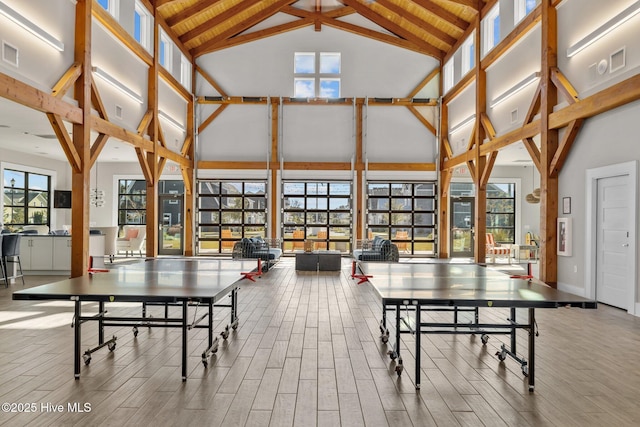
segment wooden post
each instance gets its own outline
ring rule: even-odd
[[[360,240],[364,238],[363,235],[364,228],[362,212],[363,212],[363,203],[365,195],[363,192],[363,177],[364,163],[363,140],[363,106],[364,101],[361,97],[356,100],[356,143],[355,151],[356,187],[354,192],[358,195],[355,201],[356,205],[355,213],[356,217],[356,226],[355,235],[356,239]]]
[[[476,84],[476,122],[475,127],[476,131],[475,138],[475,174],[472,174],[475,185],[475,222],[474,227],[475,233],[474,244],[475,262],[485,262],[486,250],[485,242],[486,238],[486,187],[487,183],[483,179],[484,173],[486,166],[486,157],[482,155],[480,148],[485,138],[485,130],[481,123],[481,116],[486,113],[486,72],[481,65],[480,46],[481,48],[481,22],[482,14],[478,13],[476,20],[475,42]]]
[[[438,210],[439,214],[437,219],[439,224],[438,243],[438,258],[449,258],[450,252],[449,246],[451,235],[449,220],[449,190],[452,173],[452,170],[443,168],[445,157],[447,157],[447,151],[445,147],[445,135],[448,135],[448,105],[442,102],[440,109],[440,117],[439,154],[439,186],[438,190],[440,196]],[[441,74],[440,82],[441,94],[443,86],[443,78]]]
[[[541,78],[541,104],[540,108],[541,124],[541,201],[540,206],[541,212],[540,235],[541,240],[540,253],[540,279],[552,286],[557,286],[557,259],[556,246],[557,242],[556,229],[556,224],[558,213],[558,177],[551,169],[552,162],[558,148],[558,129],[550,129],[549,118],[557,102],[557,89],[551,79],[551,70],[557,66],[557,12],[551,0],[542,0],[541,5],[542,9]]]
[[[272,238],[276,238],[278,234],[276,224],[278,215],[277,204],[278,184],[277,179],[278,177],[277,172],[279,169],[279,154],[278,150],[279,130],[279,114],[280,98],[275,98],[271,100],[271,116],[272,120],[271,125],[271,146],[270,167],[271,187],[269,190],[271,208],[270,209],[270,217],[271,225],[270,235]]]
[[[71,219],[72,233],[71,242],[72,246],[71,251],[72,260],[71,267],[71,277],[78,277],[88,274],[89,238],[89,195],[91,162],[90,161],[90,140],[91,90],[91,50],[92,0],[78,0],[76,6],[75,29],[74,58],[76,63],[81,64],[82,70],[81,76],[75,81],[75,98],[82,113],[82,123],[73,123],[73,144],[78,154],[79,160],[79,169],[72,168],[72,210]]]

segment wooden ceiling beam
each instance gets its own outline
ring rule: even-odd
[[[484,169],[480,178],[480,182],[482,186],[486,186],[490,178],[491,173],[498,155],[498,151],[494,151],[489,153],[486,157],[487,158]]]
[[[388,0],[376,0],[376,3],[396,15],[404,19],[428,33],[432,36],[440,40],[447,45],[452,46],[456,43],[457,39],[444,31],[439,29],[433,25],[408,12],[408,10],[397,5]]]
[[[296,2],[296,0],[279,0],[267,7],[260,12],[249,17],[243,20],[237,24],[211,39],[192,49],[192,53],[194,58],[207,53],[219,43],[240,33],[258,23],[266,19],[279,12],[281,8]],[[246,0],[249,1],[254,2],[254,0]]]
[[[186,8],[164,20],[169,27],[174,27],[179,24],[183,23],[184,21],[188,20],[221,2],[223,0],[201,0]]]
[[[108,114],[96,85],[93,76],[91,76],[91,100],[94,108],[102,119],[108,120]]]
[[[322,24],[339,29],[364,37],[401,48],[413,51],[440,59],[441,51],[431,45],[425,44],[420,44],[373,30],[335,19],[323,18]]]
[[[109,135],[103,134],[99,134],[98,136],[92,145],[90,151],[90,163],[89,167],[92,167],[98,159],[100,153],[106,144],[109,138]]]
[[[437,136],[437,130],[432,123],[431,123],[418,111],[416,107],[415,107],[411,105],[407,107],[422,124],[435,136]]]
[[[76,124],[81,124],[83,119],[82,110],[74,105],[68,103],[63,100],[11,77],[4,73],[0,73],[0,97],[4,98],[41,112],[57,114],[64,120]]]
[[[551,68],[551,80],[559,91],[562,94],[569,104],[573,104],[578,101],[579,101],[579,97],[577,91],[562,72],[556,67]]]
[[[80,172],[82,169],[82,162],[79,154],[60,116],[56,114],[48,113],[46,115],[57,137],[63,151],[70,165],[76,172]]]
[[[470,8],[476,11],[478,11],[484,6],[484,2],[481,0],[444,0],[446,1]]]
[[[220,50],[259,40],[276,35],[306,27],[312,25],[318,21],[311,18],[305,18],[265,29],[245,34],[238,35],[221,42],[210,50],[209,53]]]
[[[563,166],[576,138],[583,123],[583,119],[577,119],[570,123],[565,132],[556,152],[553,157],[550,166],[550,172],[551,176],[557,177],[559,174]]]
[[[158,156],[165,159],[172,161],[176,163],[182,167],[193,168],[193,160],[187,158],[183,156],[179,153],[177,153],[165,147],[161,146],[157,148]]]
[[[201,36],[206,32],[227,21],[235,17],[242,12],[247,12],[253,5],[257,4],[261,0],[244,0],[240,2],[221,13],[179,36],[179,39],[186,44],[197,37]],[[231,35],[238,34],[236,33]]]
[[[343,4],[352,7],[358,13],[370,21],[395,34],[399,37],[412,42],[420,46],[428,46],[434,49],[433,56],[439,59],[443,58],[445,54],[444,51],[422,39],[413,33],[407,30],[376,11],[360,3],[356,0],[342,0]]]
[[[227,95],[226,93],[212,77],[203,69],[199,66],[197,65],[196,64],[195,69],[221,96],[226,97]]]
[[[452,26],[463,32],[467,30],[470,25],[470,23],[459,17],[453,13],[447,10],[436,4],[430,0],[413,0],[413,4],[414,3],[426,10],[430,13],[436,16],[440,19],[446,22]]]
[[[102,7],[92,7],[92,16],[105,27],[122,43],[133,53],[146,64],[150,67],[153,63],[152,55],[143,48],[121,25],[111,14]]]
[[[637,74],[627,79],[555,112],[551,113],[549,117],[549,128],[556,129],[566,126],[574,120],[589,118],[607,111],[634,101],[640,100],[640,74]]]
[[[367,170],[372,171],[413,171],[432,172],[436,171],[436,163],[401,163],[379,162],[369,162]]]
[[[52,90],[52,95],[58,98],[62,98],[75,83],[80,76],[82,72],[82,68],[80,63],[75,62],[70,67],[54,86]]]
[[[536,145],[532,137],[527,137],[522,140],[524,146],[527,150],[536,168],[540,173],[541,167],[541,154],[539,149]]]
[[[115,138],[119,139],[132,145],[143,149],[147,151],[153,151],[153,142],[143,137],[125,129],[108,121],[92,115],[90,119],[91,123],[91,129],[99,133],[103,133]]]
[[[219,107],[206,119],[202,122],[198,128],[198,133],[202,133],[211,123],[214,120],[227,108],[228,104],[224,104]]]
[[[485,70],[500,58],[520,40],[526,36],[541,20],[541,7],[539,6],[524,17],[520,23],[502,40],[481,60],[481,67]]]
[[[440,71],[440,67],[436,66],[433,71],[429,73],[411,92],[408,97],[413,98],[428,84],[437,76],[439,75]]]

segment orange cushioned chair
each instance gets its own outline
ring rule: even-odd
[[[492,233],[486,233],[486,256],[491,258],[491,262],[495,263],[496,256],[506,256],[510,263],[510,259],[511,250],[510,246],[501,246],[496,244],[494,237]]]

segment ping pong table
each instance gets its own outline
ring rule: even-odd
[[[142,262],[120,267],[106,272],[69,279],[14,292],[13,300],[61,300],[74,301],[74,317],[72,326],[74,330],[74,374],[76,379],[80,378],[81,358],[88,366],[93,352],[105,347],[112,351],[116,348],[117,336],[105,340],[105,327],[116,326],[131,326],[136,337],[139,326],[169,328],[182,328],[182,381],[187,380],[187,331],[196,328],[206,328],[208,332],[208,346],[202,353],[203,366],[207,367],[208,357],[218,349],[218,336],[214,338],[213,323],[213,306],[230,308],[230,320],[220,335],[225,339],[229,336],[229,328],[236,329],[238,325],[237,306],[237,293],[238,283],[245,278],[251,279],[262,272],[255,272],[256,261],[173,259],[149,259]],[[141,316],[109,316],[105,305],[111,302],[128,302],[143,303]],[[82,353],[81,324],[90,321],[98,321],[98,345]],[[170,317],[166,308],[164,317],[147,317],[146,308],[147,304],[181,305],[181,316]],[[82,302],[98,302],[98,314],[82,315]],[[227,295],[232,301],[226,305],[219,302]],[[189,307],[193,307],[192,321],[189,321]],[[198,307],[205,307],[204,313],[198,314]]]
[[[400,334],[409,333],[415,335],[415,388],[420,389],[421,334],[481,334],[483,344],[487,343],[490,334],[510,334],[510,347],[503,344],[496,354],[501,363],[508,355],[520,364],[523,374],[528,377],[530,391],[534,391],[535,379],[535,338],[538,333],[535,318],[535,308],[577,307],[585,309],[596,309],[596,301],[566,293],[534,281],[511,277],[506,274],[475,264],[420,263],[370,263],[362,262],[357,265],[364,274],[356,277],[366,278],[382,300],[382,317],[380,324],[383,343],[389,340],[389,331],[387,327],[387,311],[395,312],[395,342],[388,354],[392,360],[398,359],[395,372],[400,376],[403,368],[400,352]],[[505,323],[480,323],[476,310],[475,320],[469,323],[428,321],[422,320],[421,313],[436,310],[477,309],[482,307],[493,308],[510,308],[510,316]],[[528,331],[528,358],[518,356],[516,344],[518,329]],[[528,320],[519,323],[515,314],[517,308],[528,309]]]

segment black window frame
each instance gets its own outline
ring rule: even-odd
[[[8,171],[20,174],[24,174],[24,187],[9,186],[3,185],[3,196],[4,200],[3,207],[3,223],[5,228],[11,231],[16,232],[21,231],[24,226],[31,225],[45,225],[50,227],[51,221],[52,194],[51,185],[51,176],[43,173],[23,171],[18,169],[6,168],[3,173],[4,175]],[[47,202],[46,206],[29,206],[31,200],[30,193],[32,192],[45,193]],[[35,175],[42,177],[46,177],[47,181],[46,190],[30,188],[30,176]],[[29,211],[46,209],[46,221],[42,222],[29,222]],[[13,220],[16,209],[22,210],[24,216],[22,222],[14,222]],[[6,221],[5,214],[8,208],[11,210],[10,220]],[[15,193],[22,192],[22,203],[15,203],[20,201],[20,196]],[[3,175],[3,184],[5,180]],[[7,196],[8,192],[11,195]]]

